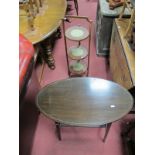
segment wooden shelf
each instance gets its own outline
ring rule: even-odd
[[[71,74],[76,75],[84,75],[82,74],[86,73],[87,69],[87,65],[82,62],[75,62],[71,64],[70,65],[69,67]]]

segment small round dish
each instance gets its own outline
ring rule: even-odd
[[[87,49],[83,46],[79,46],[79,47],[74,46],[69,49],[69,54],[68,54],[70,58],[70,59],[75,60],[80,60],[85,58],[86,56],[87,58],[88,53]]]
[[[80,75],[84,74],[86,72],[87,68],[86,64],[85,64],[81,62],[75,62],[71,64],[70,64],[69,68],[71,73],[73,74]]]
[[[65,36],[69,39],[75,41],[80,41],[86,39],[89,35],[89,33],[87,29],[81,26],[73,26],[69,28],[68,28],[65,33]]]

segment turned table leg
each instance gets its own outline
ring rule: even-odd
[[[50,69],[54,70],[55,68],[55,61],[53,55],[53,48],[55,44],[56,40],[61,38],[61,31],[60,26],[52,35],[43,41],[42,41],[41,45],[42,49],[42,54],[45,61]]]
[[[45,62],[46,62],[49,68],[53,70],[54,68],[55,70],[55,61],[53,55],[52,49],[53,49],[51,41],[51,39],[50,38],[46,39],[46,40],[42,42],[43,53]]]
[[[61,34],[61,28],[59,26],[55,33],[55,40],[58,39],[60,39],[62,37]]]

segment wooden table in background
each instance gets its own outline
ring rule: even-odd
[[[19,23],[20,21],[19,27],[19,31],[30,41],[35,45],[41,44],[43,48],[46,60],[45,60],[48,64],[49,67],[53,69],[55,68],[53,56],[52,58],[52,48],[50,36],[54,33],[56,33],[61,23],[61,19],[65,16],[67,5],[66,0],[43,0],[43,6],[39,8],[39,12],[34,20],[34,26],[35,30],[33,32],[29,27],[27,19],[27,16],[19,16]],[[24,14],[24,10],[20,10],[20,14]]]

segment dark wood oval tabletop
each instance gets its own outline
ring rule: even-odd
[[[111,123],[118,120],[124,116],[132,109],[133,103],[133,98],[127,90],[121,86],[113,82],[106,80],[98,78],[86,77],[79,78],[71,78],[59,81],[54,82],[48,85],[41,89],[37,96],[36,100],[36,104],[40,111],[49,118],[57,122],[69,125],[87,127],[95,127],[104,125],[108,123]]]

